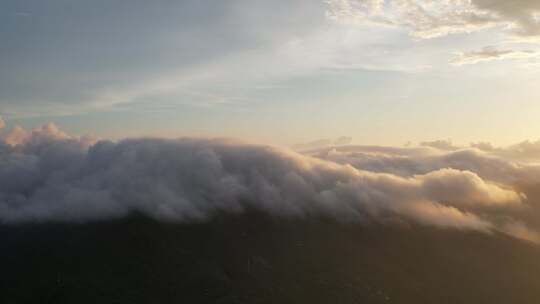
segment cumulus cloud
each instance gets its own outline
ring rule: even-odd
[[[540,36],[540,19],[537,15],[540,11],[540,3],[535,0],[521,0],[512,2],[496,0],[450,0],[438,1],[416,0],[327,0],[328,8],[327,13],[328,17],[339,22],[369,24],[406,28],[412,36],[421,39],[427,39],[459,33],[469,33],[491,28],[498,27],[512,36],[530,40],[537,40]]]
[[[503,189],[496,185],[492,184],[486,182],[476,174],[470,171],[461,171],[454,169],[440,169],[419,177],[422,182],[428,197],[437,202],[448,202],[453,205],[493,207],[499,205],[518,205],[521,203],[522,195],[510,190]],[[454,195],[459,192],[459,195]]]
[[[49,123],[37,128],[30,131],[25,130],[23,127],[17,125],[7,132],[0,133],[0,138],[3,142],[12,146],[27,145],[34,145],[45,142],[49,142],[72,138],[62,131],[53,123]]]
[[[348,164],[360,170],[371,172],[421,180],[428,184],[426,196],[442,205],[452,206],[462,210],[466,210],[487,219],[501,231],[515,236],[533,241],[539,240],[540,222],[540,180],[540,143],[532,141],[526,141],[507,147],[498,147],[486,142],[475,143],[468,147],[462,146],[430,145],[400,148],[392,147],[359,146],[334,147],[309,152],[310,156],[341,164]],[[445,186],[437,186],[437,177],[444,176]],[[453,169],[460,173],[453,177]],[[476,189],[471,193],[466,189]],[[500,194],[499,189],[507,190]],[[497,188],[490,188],[493,184]]]
[[[532,59],[540,57],[540,51],[532,50],[499,50],[493,47],[486,47],[481,50],[477,51],[462,52],[458,53],[455,57],[450,60],[450,64],[459,65],[476,64],[478,63],[499,60],[512,59],[514,60],[519,59]]]
[[[531,141],[527,140],[511,146],[505,149],[500,149],[495,150],[497,153],[516,158],[523,159],[527,159],[535,161],[540,159],[540,141]]]
[[[521,169],[501,159],[485,155],[480,150],[445,151],[430,147],[407,148],[346,146],[327,148],[305,154],[275,147],[247,144],[230,140],[190,139],[133,139],[116,142],[91,140],[68,136],[54,125],[50,124],[32,131],[24,131],[24,140],[11,140],[4,134],[0,150],[0,222],[7,223],[35,221],[82,221],[123,217],[135,212],[165,221],[199,221],[208,219],[218,212],[239,213],[252,208],[277,216],[295,217],[318,216],[330,217],[343,221],[380,222],[409,221],[437,227],[478,230],[487,232],[496,230],[530,239],[536,234],[530,218],[524,215],[529,207],[529,198],[511,183],[508,176],[526,178]]]
[[[532,146],[525,152],[520,152],[514,145],[507,148],[497,148],[482,142],[482,147],[488,146],[489,150],[481,150],[477,148],[456,146],[452,149],[425,146],[406,148],[402,148],[367,146],[359,146],[337,147],[310,151],[309,155],[322,159],[342,164],[348,164],[360,169],[372,172],[387,173],[407,177],[428,173],[446,168],[450,168],[462,171],[471,171],[484,179],[507,185],[514,185],[518,183],[535,183],[540,182],[540,166],[536,165],[540,157],[540,153],[535,154]]]

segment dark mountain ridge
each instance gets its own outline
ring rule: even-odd
[[[220,216],[207,223],[182,224],[158,222],[139,216],[119,220],[78,224],[32,224],[0,226],[0,268],[2,272],[0,284],[0,303],[264,303],[537,303],[540,298],[540,246],[499,234],[488,235],[476,232],[431,228],[413,225],[345,224],[323,219],[278,219],[257,213]]]

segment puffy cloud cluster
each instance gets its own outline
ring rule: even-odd
[[[70,137],[59,129],[54,123],[49,123],[41,127],[28,131],[20,126],[15,126],[9,131],[5,133],[0,133],[0,138],[3,142],[12,146],[20,146],[25,145],[31,143],[44,142],[48,142],[52,141],[66,139]]]
[[[82,221],[122,217],[135,211],[160,220],[177,221],[202,221],[219,212],[240,213],[247,209],[257,209],[274,215],[299,217],[314,216],[332,217],[344,221],[381,222],[416,222],[426,225],[485,231],[497,230],[523,237],[534,235],[527,218],[521,216],[529,208],[527,196],[512,186],[506,173],[520,179],[519,169],[499,158],[484,156],[477,150],[448,152],[429,147],[407,148],[342,146],[317,150],[308,155],[274,147],[254,145],[228,140],[192,139],[133,139],[116,142],[102,141],[95,143],[85,138],[69,137],[53,124],[25,133],[24,140],[8,140],[13,131],[3,133],[0,148],[0,222],[7,223],[35,221]]]
[[[412,36],[421,39],[426,39],[458,33],[469,33],[489,28],[499,27],[509,31],[512,36],[530,40],[537,40],[540,36],[540,2],[533,0],[521,0],[509,2],[502,0],[446,0],[440,1],[418,0],[328,0],[328,16],[332,19],[343,22],[364,23],[407,28]]]
[[[310,152],[310,156],[341,164],[348,164],[360,170],[417,179],[420,175],[425,178],[449,170],[460,172],[460,177],[440,188],[431,183],[429,189],[439,189],[449,197],[453,197],[451,204],[461,210],[467,210],[488,220],[500,230],[522,238],[539,241],[540,219],[540,164],[540,143],[527,141],[508,147],[497,147],[485,142],[475,143],[467,147],[454,146],[448,141],[423,142],[420,147],[403,147],[350,146],[329,148]],[[512,199],[504,198],[505,194],[498,193],[498,189],[510,190],[520,196],[520,205],[515,198],[513,203],[509,203]],[[481,200],[477,190],[483,181],[487,185],[496,185],[497,188],[485,189],[484,193],[494,195],[494,197],[484,196]],[[445,205],[445,197],[439,196],[431,199]],[[466,195],[467,189],[475,189],[474,194]],[[490,210],[486,209],[482,202],[489,202]],[[472,175],[468,178],[460,178],[468,173]],[[460,185],[460,188],[453,188],[449,185]],[[449,181],[451,177],[447,176],[444,180]],[[457,197],[466,198],[461,201]],[[497,200],[504,203],[497,204]]]
[[[540,157],[535,143],[526,142],[506,148],[497,148],[487,143],[474,144],[470,147],[456,147],[449,145],[441,145],[446,141],[435,141],[433,146],[426,146],[430,143],[422,143],[422,146],[408,148],[365,146],[346,146],[315,150],[310,152],[311,156],[341,164],[348,164],[360,169],[372,172],[385,173],[406,177],[425,174],[447,168],[463,171],[469,171],[473,172],[483,179],[511,186],[534,183],[540,183],[540,167],[537,163]],[[526,150],[518,147],[528,146]]]

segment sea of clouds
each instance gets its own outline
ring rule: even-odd
[[[526,142],[506,148],[496,148],[484,142],[466,147],[456,147],[446,142],[438,141],[414,147],[395,147],[335,145],[298,152],[289,149],[222,139],[165,139],[147,138],[112,141],[69,136],[52,124],[28,131],[20,127],[0,132],[0,223],[7,224],[50,221],[75,222],[120,218],[135,212],[160,220],[179,222],[204,221],[221,212],[237,214],[252,209],[283,217],[330,217],[344,222],[419,224],[436,227],[479,231],[489,233],[497,231],[532,241],[540,242],[540,224],[539,201],[540,167],[534,163],[540,156],[540,143]]]

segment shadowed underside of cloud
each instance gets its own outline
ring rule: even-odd
[[[3,142],[0,146],[0,221],[6,223],[37,221],[83,221],[122,217],[134,212],[142,213],[153,218],[169,221],[199,221],[208,219],[218,212],[239,213],[252,208],[277,216],[296,217],[317,216],[330,217],[341,221],[380,222],[405,222],[412,221],[431,226],[476,230],[488,232],[495,229],[523,237],[535,235],[519,215],[527,208],[525,195],[498,179],[485,173],[490,165],[461,162],[455,160],[453,165],[452,156],[431,148],[408,149],[402,148],[379,149],[394,154],[385,154],[372,147],[364,154],[360,148],[342,147],[347,152],[321,151],[310,156],[279,148],[247,144],[229,140],[191,139],[166,140],[162,139],[134,139],[112,142],[70,137],[51,124],[30,132],[19,129],[17,138],[12,131],[1,134]]]

